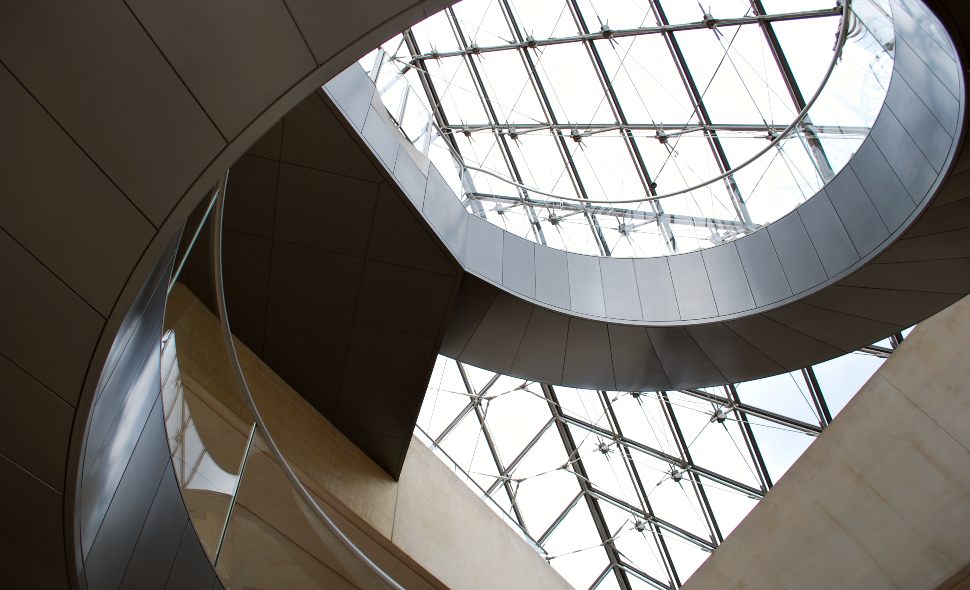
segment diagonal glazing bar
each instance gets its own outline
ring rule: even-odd
[[[583,44],[591,61],[608,103],[618,125],[623,126],[629,124],[598,50],[593,42],[586,40]],[[656,185],[652,180],[639,147],[633,139],[633,133],[628,129],[623,129],[620,134],[623,139],[625,147],[632,159],[645,195],[656,196]],[[569,8],[577,25],[582,33],[589,34],[589,28],[576,0],[569,0]],[[666,243],[671,253],[675,252],[675,243],[673,235],[668,223],[658,218],[659,224]],[[650,200],[650,207],[657,214],[663,213],[663,206],[658,202]]]
[[[823,429],[818,425],[812,424],[738,401],[731,400],[726,397],[702,390],[689,389],[678,392],[698,399],[702,399],[726,407],[736,407],[748,414],[796,430],[812,435],[819,435]]]
[[[732,385],[724,386],[733,401],[733,411],[740,424],[742,435],[751,459],[755,465],[756,471],[764,489],[769,490],[773,486],[773,482],[750,423],[747,418],[746,412],[739,408],[740,400],[736,388]]]
[[[653,522],[671,532],[680,536],[689,535],[686,539],[695,543],[702,542],[705,549],[711,550],[715,545],[706,543],[699,537],[671,524],[656,516],[651,505],[648,492],[643,484],[629,448],[625,445],[619,444],[624,463],[630,477],[633,482],[642,507],[642,514],[648,522]],[[610,427],[620,439],[625,438],[622,431],[608,395],[601,390],[599,393]],[[721,538],[712,536],[712,540]]]
[[[518,53],[522,60],[531,83],[539,99],[548,124],[558,125],[558,119],[548,94],[538,74],[536,64],[531,55],[527,50],[520,48]],[[589,199],[583,179],[569,150],[565,135],[560,131],[554,131],[556,142],[565,165],[580,197],[584,199]],[[602,230],[595,216],[585,212],[584,216],[590,227],[602,255],[609,256],[611,252]],[[507,0],[499,0],[499,5],[511,31],[516,39],[522,40],[526,37],[522,32]]]
[[[687,475],[697,498],[702,508],[706,525],[708,526],[712,541],[716,544],[720,544],[724,539],[705,489],[698,475],[693,471],[687,469]],[[675,437],[675,441],[679,451],[688,464],[693,464],[693,459],[690,452],[690,446],[687,442],[668,395],[666,392],[660,392],[661,405],[669,426]]]
[[[683,539],[690,542],[707,551],[713,551],[716,547],[710,540],[705,539],[670,522],[614,496],[591,485],[589,493],[597,498],[614,506],[649,523],[654,524],[667,531],[674,534]]]
[[[500,121],[487,91],[481,72],[470,55],[465,55],[464,61],[474,83],[483,107],[491,123],[496,124]],[[496,142],[499,146],[504,161],[509,171],[510,176],[517,182],[523,184],[523,179],[505,137],[496,133]],[[448,7],[445,12],[459,45],[466,48],[470,46],[468,41],[464,34],[459,21],[452,7]],[[537,216],[533,210],[529,209],[533,230],[539,243],[546,244]],[[527,196],[524,191],[522,196]]]
[[[697,118],[704,126],[711,126],[712,122],[694,78],[689,68],[682,50],[676,37],[671,30],[664,30],[662,34],[673,59],[685,88],[690,99]],[[740,221],[746,223],[750,223],[751,219],[739,189],[732,175],[728,175],[724,179],[727,185],[731,200]],[[705,134],[721,173],[726,173],[732,169],[716,131],[706,130]],[[658,0],[648,0],[659,25],[663,27],[670,26],[666,13]]]
[[[550,418],[539,430],[535,436],[531,439],[515,458],[511,461],[502,475],[506,478],[511,479],[511,475],[517,465],[521,462],[554,422],[554,418]],[[491,494],[501,485],[501,481],[497,480],[488,488],[487,492]]]
[[[604,515],[596,499],[593,494],[589,476],[579,455],[579,450],[564,418],[559,401],[551,385],[543,384],[542,389],[548,405],[555,420],[556,426],[567,454],[571,461],[573,471],[576,476],[594,524],[611,565],[615,566],[621,561],[615,546],[611,541],[612,533],[606,523]],[[632,590],[631,584],[625,573],[619,569],[614,569],[619,587],[623,590]],[[673,563],[667,550],[663,547],[665,559],[671,568]]]
[[[497,449],[486,421],[486,417],[481,404],[481,394],[476,394],[463,364],[456,362],[462,380],[469,395],[473,397],[472,405],[480,426],[481,434],[485,439],[488,448],[499,475],[497,481],[501,481],[509,497],[514,514],[521,527],[528,533],[528,529],[516,499],[515,493],[507,476],[507,472],[498,453]],[[489,386],[495,382],[494,377]]]
[[[606,438],[615,440],[645,454],[704,476],[724,486],[743,493],[757,499],[764,495],[764,491],[720,474],[703,467],[687,462],[683,459],[669,454],[634,440],[618,436],[608,430],[569,415],[561,414],[560,420]]]
[[[791,98],[798,112],[805,108],[806,102],[797,82],[770,20],[759,20],[759,24]],[[818,136],[812,129],[810,116],[806,114],[802,124],[805,134],[804,139],[808,145],[809,150],[821,178],[826,182],[834,178],[834,172]],[[762,16],[766,13],[762,0],[751,0],[751,7],[755,15]]]

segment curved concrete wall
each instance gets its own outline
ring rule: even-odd
[[[929,286],[906,282],[891,289],[856,289],[872,271],[893,273],[873,262],[892,245],[920,228],[917,219],[948,184],[964,185],[947,175],[959,147],[965,118],[964,83],[957,51],[934,16],[920,2],[893,1],[896,36],[896,62],[885,102],[868,137],[847,165],[825,188],[781,219],[750,235],[703,251],[657,258],[610,258],[567,253],[520,238],[466,211],[438,171],[408,145],[376,97],[373,83],[357,68],[343,73],[325,86],[330,97],[468,273],[441,352],[470,364],[528,379],[579,387],[640,390],[694,387],[751,379],[795,369],[857,349],[925,318],[970,291],[970,281]]]

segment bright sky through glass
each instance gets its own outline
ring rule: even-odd
[[[395,37],[361,61],[405,135],[430,158],[469,210],[523,237],[567,251],[614,256],[651,256],[688,252],[740,237],[781,217],[814,194],[843,167],[865,137],[883,102],[892,66],[893,31],[886,0],[852,0],[842,56],[804,121],[750,165],[736,169],[780,135],[816,93],[833,58],[843,11],[828,0],[466,0]],[[495,374],[439,357],[418,422],[418,434],[576,588],[675,588],[684,582],[776,482],[883,361],[896,343],[888,340],[812,368],[752,382],[702,390],[634,393],[554,387]],[[727,172],[727,178],[656,202],[614,203],[681,190]]]
[[[692,251],[745,235],[784,215],[813,194],[843,166],[867,134],[884,98],[892,63],[892,29],[885,0],[857,0],[851,3],[847,39],[837,66],[804,120],[752,164],[741,166],[776,139],[817,92],[834,56],[843,11],[830,1],[795,2],[616,0],[601,3],[584,0],[465,0],[396,37],[361,62],[375,78],[386,105],[412,140],[427,153],[472,211],[518,235],[567,251],[616,256],[651,256]],[[652,202],[618,203],[678,191],[698,185],[694,190]],[[707,183],[728,171],[728,177]]]

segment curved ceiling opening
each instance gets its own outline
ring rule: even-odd
[[[571,252],[622,257],[658,256],[704,249],[744,236],[776,220],[810,198],[843,168],[868,134],[885,99],[893,64],[894,42],[891,12],[887,0],[829,1],[716,0],[704,3],[661,0],[598,3],[585,0],[465,0],[395,37],[360,61],[376,83],[386,107],[409,139],[431,158],[470,211],[526,239]]]

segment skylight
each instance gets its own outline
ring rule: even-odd
[[[655,256],[690,252],[744,236],[782,217],[819,191],[843,167],[867,135],[886,96],[895,48],[888,0],[706,0],[702,3],[680,0],[465,0],[394,38],[361,60],[402,132],[430,158],[468,210],[520,236],[566,251],[607,256]],[[576,588],[676,588],[686,581],[829,423],[902,338],[901,334],[860,351],[804,370],[750,382],[696,390],[660,392],[590,391],[525,381],[439,357],[418,422],[417,434]]]
[[[745,235],[780,217],[817,192],[843,166],[865,138],[884,99],[892,66],[893,33],[885,0],[855,0],[848,9],[828,1],[710,0],[704,3],[667,0],[592,2],[585,0],[466,0],[399,35],[361,61],[375,80],[387,108],[418,147],[429,155],[470,210],[522,237],[572,252],[617,256],[656,256],[705,248]]]

